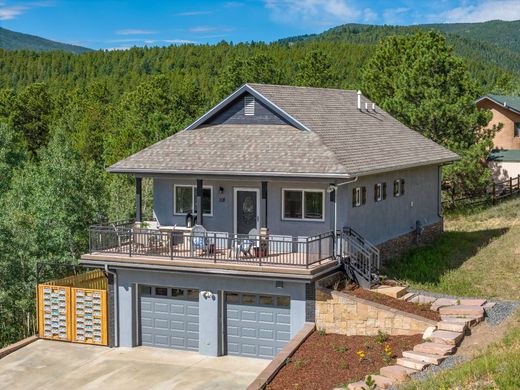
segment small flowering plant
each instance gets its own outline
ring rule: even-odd
[[[384,348],[383,355],[383,360],[386,362],[384,363],[389,363],[393,357],[393,352],[391,346],[388,344],[386,344]]]
[[[359,358],[359,361],[363,361],[366,357],[366,355],[365,351],[361,350],[357,351],[357,354]]]

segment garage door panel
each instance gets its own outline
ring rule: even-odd
[[[250,294],[230,293],[232,299],[226,301],[226,322],[227,354],[266,358],[273,358],[287,343],[290,339],[290,306],[275,306],[274,303],[279,301],[277,297],[265,295],[257,296]],[[290,297],[285,297],[285,302],[290,301]],[[242,295],[247,295],[244,300]]]
[[[260,357],[269,358],[270,358],[276,355],[277,353],[277,349],[274,347],[263,346],[259,346],[259,348],[258,352]]]
[[[279,324],[285,324],[290,325],[290,316],[289,314],[279,313],[276,316],[276,322]]]
[[[247,310],[243,310],[241,313],[241,320],[244,321],[251,321],[256,322],[257,320],[257,313],[254,311]]]
[[[274,341],[276,332],[273,330],[263,329],[259,329],[258,333],[258,337],[263,340],[265,340]]]
[[[197,290],[193,290],[196,294],[191,294],[191,299],[187,299],[187,289],[163,288],[159,289],[164,295],[158,296],[153,293],[157,288],[147,288],[140,298],[141,328],[141,341],[143,345],[158,347],[181,349],[198,350],[199,338],[199,334],[198,301],[194,300],[198,295]]]

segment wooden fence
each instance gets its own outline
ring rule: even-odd
[[[476,192],[467,196],[448,200],[442,202],[443,209],[451,210],[459,208],[472,207],[489,204],[494,205],[504,199],[520,194],[520,174],[519,176],[498,182],[493,182],[483,190],[479,192]]]
[[[99,345],[108,345],[108,324],[107,295],[108,281],[102,270],[95,270],[86,273],[71,276],[38,285],[37,293],[39,337],[47,339]]]

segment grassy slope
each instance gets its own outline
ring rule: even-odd
[[[423,289],[461,296],[481,296],[491,298],[520,300],[520,242],[518,238],[520,234],[520,199],[513,199],[495,207],[465,215],[447,216],[445,220],[446,232],[431,245],[424,247],[413,249],[385,270],[388,276],[402,280],[414,288]]]
[[[452,369],[439,373],[430,379],[422,383],[412,383],[402,387],[405,390],[420,389],[418,390],[441,389],[520,389],[520,313],[517,312],[515,320],[511,330],[498,342],[492,344],[472,360],[458,365]]]

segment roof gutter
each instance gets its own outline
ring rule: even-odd
[[[217,176],[268,177],[282,177],[293,178],[297,177],[306,178],[342,179],[348,179],[352,177],[350,174],[332,173],[328,174],[320,173],[271,172],[255,172],[233,171],[184,171],[174,170],[152,169],[146,169],[132,168],[126,169],[110,168],[110,167],[105,170],[110,173],[134,174],[151,175],[198,175]]]

